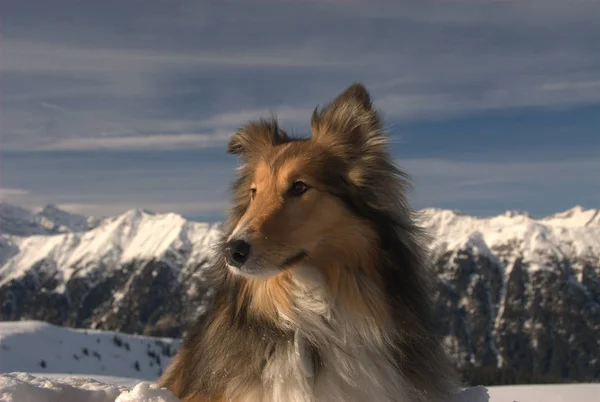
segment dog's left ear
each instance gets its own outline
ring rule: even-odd
[[[370,95],[364,85],[360,83],[354,83],[348,87],[321,111],[315,109],[312,119],[311,124],[313,138],[328,145],[343,145],[361,151],[367,151],[362,147],[380,144],[384,138],[383,136],[379,114],[373,107]]]
[[[230,154],[238,154],[245,158],[249,158],[253,155],[259,154],[267,148],[274,146],[286,141],[288,137],[284,131],[280,129],[275,118],[267,119],[263,119],[249,123],[237,131],[231,138],[227,146],[227,152]]]

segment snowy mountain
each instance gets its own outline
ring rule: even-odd
[[[99,219],[70,213],[61,210],[53,205],[48,205],[38,210],[32,211],[2,202],[0,202],[0,233],[22,236],[55,234],[60,233],[85,231],[93,228],[99,223]]]
[[[423,221],[433,235],[431,249],[439,280],[437,300],[438,315],[449,344],[458,361],[471,376],[486,376],[481,367],[498,367],[515,377],[528,378],[545,376],[547,380],[588,380],[600,377],[600,251],[600,230],[599,211],[576,207],[565,212],[541,219],[535,219],[524,213],[508,212],[503,215],[490,218],[476,218],[453,211],[431,209],[423,211]]]
[[[188,222],[177,214],[158,215],[142,210],[130,210],[122,215],[104,219],[88,231],[74,231],[53,235],[36,235],[22,236],[3,234],[0,238],[0,320],[37,319],[57,324],[77,327],[114,329],[126,332],[178,336],[185,321],[197,315],[206,291],[201,285],[202,267],[207,261],[218,232],[216,225]]]
[[[600,212],[578,207],[540,220],[518,211],[487,218],[473,217],[449,210],[429,209],[420,212],[422,224],[429,229],[432,239],[430,247],[438,277],[437,308],[440,324],[458,364],[470,378],[507,376],[515,382],[536,378],[583,380],[600,377]],[[56,212],[49,214],[61,230],[33,230],[30,217],[40,214],[4,205],[2,210],[12,210],[8,215],[17,217],[0,236],[0,321],[34,319],[73,327],[106,329],[135,334],[178,337],[190,321],[203,312],[204,297],[209,290],[203,284],[203,270],[218,234],[218,226],[188,221],[176,214],[156,214],[141,210],[131,210],[120,216],[93,221]]]

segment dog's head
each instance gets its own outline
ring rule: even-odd
[[[233,187],[234,201],[226,231],[228,236],[223,246],[223,253],[228,266],[233,273],[252,278],[267,278],[303,262],[324,267],[326,261],[365,258],[369,248],[377,237],[369,215],[370,211],[395,202],[392,190],[384,190],[396,186],[388,181],[395,168],[387,157],[386,143],[378,113],[373,109],[369,94],[361,84],[353,84],[324,109],[313,114],[311,127],[313,136],[308,139],[291,138],[279,127],[274,119],[249,123],[233,136],[228,145],[228,152],[239,155],[243,163]]]

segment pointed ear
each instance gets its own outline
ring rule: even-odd
[[[352,104],[365,110],[370,110],[372,107],[371,97],[366,88],[363,84],[359,82],[355,82],[348,87],[343,91],[331,102],[330,107],[334,108],[346,104]]]
[[[347,182],[359,187],[368,187],[370,182],[379,183],[382,182],[374,179],[374,173],[393,170],[387,147],[387,138],[378,112],[373,107],[370,96],[365,87],[358,82],[346,88],[343,92],[321,111],[315,110],[311,124],[313,140],[347,162],[344,174]],[[374,168],[383,166],[387,168]]]
[[[280,129],[275,118],[273,117],[270,119],[262,119],[258,121],[249,123],[236,132],[231,138],[227,146],[227,153],[232,154],[237,154],[247,158],[256,153],[265,150],[266,148],[274,146],[284,142],[289,139],[286,133]]]
[[[379,114],[373,107],[370,95],[362,83],[354,83],[348,87],[321,111],[314,109],[311,125],[313,136],[317,141],[323,141],[327,143],[342,143],[348,145],[360,147],[377,138],[383,139]]]

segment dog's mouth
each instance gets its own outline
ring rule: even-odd
[[[307,253],[303,250],[296,254],[284,260],[284,261],[280,266],[281,269],[286,269],[301,262],[308,257]]]
[[[293,267],[294,266],[303,261],[309,256],[303,249],[297,253],[292,255],[284,260],[281,264],[277,265],[271,263],[260,259],[255,259],[251,258],[242,265],[238,266],[227,264],[229,270],[235,274],[243,276],[252,279],[268,278]]]

